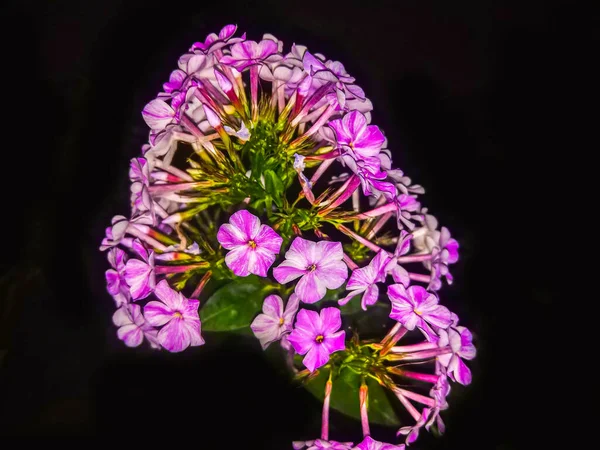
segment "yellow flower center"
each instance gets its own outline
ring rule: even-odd
[[[318,335],[315,339],[316,342],[318,343],[322,343],[324,339],[324,336],[322,335]]]
[[[248,240],[248,244],[253,250],[257,246],[254,240],[250,240],[249,242]]]
[[[182,318],[182,314],[178,311],[177,311],[173,313],[173,317],[176,318]]]
[[[312,272],[316,270],[316,264],[311,264],[313,265],[308,266],[306,270],[310,272]]]
[[[284,318],[280,318],[279,321],[279,325],[280,327],[283,326],[284,322]]]
[[[422,312],[416,309],[413,311],[418,315],[422,315]]]

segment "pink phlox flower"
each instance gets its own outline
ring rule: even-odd
[[[406,440],[406,444],[408,445],[415,442],[418,437],[420,429],[425,425],[428,420],[430,409],[428,408],[424,408],[420,417],[416,424],[413,426],[409,426],[400,428],[396,435],[402,434],[407,436]]]
[[[397,223],[399,228],[402,229],[404,225],[411,230],[415,228],[415,224],[410,220],[420,218],[420,215],[414,213],[419,211],[421,206],[415,196],[402,193],[396,196],[395,201],[397,208]]]
[[[443,347],[449,344],[453,352],[450,354],[439,355],[437,359],[446,369],[448,375],[452,380],[464,385],[470,384],[472,378],[470,369],[465,364],[462,359],[471,360],[476,357],[476,349],[472,342],[472,334],[467,328],[460,326],[455,327],[451,327],[446,330],[439,331],[440,337],[439,346]]]
[[[182,293],[171,289],[167,281],[162,279],[156,286],[154,293],[160,301],[149,301],[144,308],[144,316],[149,324],[156,327],[162,326],[157,336],[158,342],[166,349],[171,352],[180,352],[191,346],[199,346],[205,343],[201,335],[201,324],[198,312],[199,300],[185,298]]]
[[[217,234],[217,239],[222,246],[229,251],[225,258],[225,262],[235,275],[245,277],[251,273],[266,278],[268,270],[275,260],[280,250],[283,239],[270,227],[261,223],[259,218],[245,210],[240,210],[231,216],[228,224],[221,225]]]
[[[146,249],[139,239],[135,239],[132,244],[132,248],[141,259],[130,258],[124,266],[124,278],[129,287],[131,295],[134,300],[139,300],[147,297],[154,289],[156,285],[154,267],[154,252]]]
[[[288,336],[288,340],[292,345],[297,353],[305,356],[303,363],[311,372],[327,363],[331,353],[345,349],[345,331],[342,330],[338,331],[342,326],[340,309],[330,307],[324,308],[318,313],[314,311],[303,309],[298,312],[294,329]]]
[[[119,327],[117,331],[118,338],[124,342],[127,347],[137,347],[143,342],[144,336],[148,340],[151,346],[156,349],[160,348],[159,342],[157,337],[158,331],[145,320],[142,314],[140,306],[135,304],[123,304],[113,315],[112,319],[115,326]]]
[[[107,286],[107,290],[113,298],[118,306],[128,303],[130,299],[130,292],[124,276],[124,271],[127,259],[127,255],[123,250],[116,247],[114,247],[109,250],[107,257],[112,268],[106,271],[105,275]]]
[[[343,118],[330,121],[328,125],[334,130],[338,147],[343,150],[352,153],[354,159],[359,160],[366,158],[376,157],[381,149],[382,145],[385,141],[385,137],[378,127],[374,125],[367,125],[367,121],[364,115],[358,111],[353,111],[344,115]],[[377,165],[380,166],[380,161],[377,159]]]
[[[258,42],[252,41],[246,41],[235,44],[231,46],[231,54],[223,56],[220,60],[221,63],[229,65],[241,72],[252,65],[261,64],[268,59],[270,62],[282,59],[281,55],[277,55],[278,47],[277,43],[269,39]]]
[[[405,450],[405,444],[395,445],[381,442],[375,440],[369,436],[366,436],[363,441],[353,448],[353,450]]]
[[[284,284],[296,279],[300,278],[295,288],[295,292],[301,301],[307,303],[314,303],[320,300],[325,296],[327,289],[337,289],[343,284],[348,275],[348,269],[343,260],[343,253],[342,244],[338,242],[322,241],[314,242],[296,236],[285,256],[285,261],[273,269],[273,275],[279,283]]]
[[[295,294],[291,294],[284,311],[282,298],[276,295],[271,295],[265,298],[262,309],[263,313],[258,315],[254,320],[250,326],[253,332],[260,342],[264,351],[270,344],[280,339],[293,330],[293,321],[299,306],[299,302],[298,298]]]
[[[423,332],[425,336],[437,338],[437,336],[428,324],[443,328],[447,328],[451,323],[451,312],[445,307],[438,304],[438,297],[421,286],[411,286],[406,288],[401,284],[393,284],[388,287],[388,296],[392,304],[392,309],[390,313],[390,318],[398,321],[409,330],[413,330],[416,326]]]
[[[345,289],[351,292],[337,303],[344,305],[350,301],[350,299],[357,295],[362,294],[361,305],[362,309],[366,310],[368,305],[372,305],[377,302],[379,295],[379,289],[376,283],[385,281],[385,270],[391,257],[385,250],[381,250],[370,262],[367,266],[360,268],[354,270],[351,275]]]

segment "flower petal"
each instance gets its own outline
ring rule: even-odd
[[[144,316],[146,320],[150,325],[155,326],[160,326],[165,324],[172,320],[174,311],[162,302],[154,301],[149,301],[144,307]]]
[[[254,240],[257,246],[265,249],[275,254],[279,254],[283,240],[272,228],[267,225],[262,224],[260,227],[258,232],[254,238]]]
[[[250,273],[249,267],[250,261],[250,254],[252,253],[252,249],[248,246],[241,246],[235,248],[228,253],[225,257],[225,261],[226,265],[230,268],[235,275],[242,277],[248,276]]]
[[[243,246],[248,244],[248,240],[245,235],[241,230],[234,226],[230,224],[223,224],[219,229],[217,235],[217,239],[220,244],[227,250],[231,250],[239,246]]]
[[[320,344],[316,344],[309,350],[303,360],[303,363],[308,370],[312,372],[316,369],[324,365],[328,362],[329,358],[329,353],[325,345]]]
[[[135,324],[122,326],[117,330],[117,334],[118,338],[124,342],[126,346],[131,347],[136,347],[140,345],[143,341],[144,335],[141,329]]]
[[[286,284],[293,280],[306,274],[306,270],[305,267],[298,267],[294,261],[286,260],[278,266],[274,268],[273,273],[274,278],[281,284]]]
[[[240,210],[235,213],[230,217],[229,222],[234,226],[238,228],[243,234],[246,242],[255,238],[259,231],[261,224],[260,219],[246,210]]]
[[[322,279],[316,276],[316,272],[310,272],[306,274],[300,279],[295,288],[295,292],[302,302],[311,304],[320,300],[325,296],[327,289]]]
[[[339,309],[334,307],[323,308],[320,312],[321,326],[320,332],[327,336],[334,333],[340,329],[342,324],[341,319],[341,313]]]
[[[180,319],[173,319],[161,329],[158,334],[158,341],[164,348],[171,352],[180,352],[187,348],[191,343],[191,339],[188,329],[183,325],[184,321]]]

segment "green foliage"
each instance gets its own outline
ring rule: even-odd
[[[255,317],[261,310],[264,299],[275,287],[266,283],[260,278],[252,275],[244,278],[239,278],[227,284],[216,291],[201,308],[200,313],[203,331],[243,331],[248,328]]]

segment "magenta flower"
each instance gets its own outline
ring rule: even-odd
[[[302,355],[306,354],[303,363],[311,372],[327,363],[331,353],[345,349],[345,330],[338,331],[341,327],[341,314],[339,309],[332,307],[321,309],[320,313],[304,309],[300,310],[297,316],[295,327],[288,337],[288,340],[292,345],[297,353]]]
[[[245,32],[240,38],[232,38],[237,29],[237,25],[229,24],[222,28],[218,35],[214,33],[208,35],[204,42],[197,42],[192,45],[191,50],[199,50],[206,54],[216,51],[228,44],[233,44],[245,40],[246,34]]]
[[[127,347],[137,347],[143,342],[144,336],[148,340],[153,348],[160,348],[157,337],[158,331],[145,320],[142,314],[140,306],[135,304],[127,304],[120,307],[114,314],[112,319],[114,324],[118,327],[117,334],[118,338],[124,342]]]
[[[472,378],[470,369],[465,364],[461,358],[468,360],[474,359],[476,355],[476,349],[472,342],[472,334],[466,327],[459,326],[455,328],[450,327],[448,330],[440,330],[440,340],[438,344],[441,347],[449,344],[452,350],[451,354],[438,355],[437,359],[443,366],[447,368],[447,372],[452,380],[464,385],[470,384]]]
[[[137,238],[132,243],[132,248],[142,259],[129,259],[125,265],[124,270],[124,278],[129,287],[131,295],[134,300],[142,299],[146,297],[153,291],[156,284],[154,268],[154,251],[148,252],[144,245]]]
[[[389,317],[396,320],[409,330],[413,330],[417,326],[427,335],[436,335],[427,324],[442,328],[447,328],[452,322],[451,312],[445,307],[438,304],[438,298],[434,294],[430,293],[420,286],[411,286],[407,289],[401,284],[393,284],[388,287],[388,296],[392,304],[392,309]]]
[[[142,112],[142,116],[147,124],[151,129],[156,131],[164,129],[169,124],[172,122],[175,116],[175,110],[165,102],[159,99],[155,99],[148,103],[144,108]]]
[[[247,67],[261,63],[271,56],[277,54],[278,50],[277,42],[267,39],[258,43],[254,41],[246,41],[234,44],[231,48],[231,55],[225,55],[220,60],[221,63],[229,65],[241,72]]]
[[[333,120],[329,122],[329,126],[334,130],[337,142],[339,146],[355,154],[357,159],[363,159],[369,157],[376,157],[378,154],[385,140],[384,136],[378,127],[374,125],[367,125],[367,121],[364,115],[358,111],[352,111],[344,116],[342,119]]]
[[[268,270],[275,260],[280,250],[283,239],[268,225],[261,225],[259,218],[253,215],[246,210],[241,210],[231,216],[228,224],[221,225],[217,234],[217,239],[222,246],[229,251],[225,258],[226,265],[232,270],[235,275],[243,277],[247,276],[251,273],[266,278]]]
[[[273,270],[273,275],[279,283],[285,284],[297,278],[301,277],[294,289],[300,300],[306,303],[315,303],[324,297],[327,289],[337,289],[344,283],[348,274],[347,266],[343,261],[343,253],[342,244],[338,242],[320,241],[315,243],[296,236],[285,256],[286,260]]]
[[[345,297],[337,302],[341,305],[345,305],[352,298],[357,295],[362,294],[361,306],[363,310],[367,310],[367,305],[372,305],[377,302],[379,295],[379,289],[376,283],[385,281],[385,269],[388,263],[389,256],[385,250],[381,250],[371,261],[367,266],[354,270],[348,281],[346,288],[350,293]]]
[[[259,340],[264,351],[271,343],[280,339],[285,335],[291,332],[293,328],[293,320],[300,304],[296,294],[292,294],[288,300],[286,307],[284,311],[282,298],[276,295],[270,295],[264,301],[262,309],[263,313],[258,315],[254,320],[250,326],[255,335]]]
[[[363,441],[356,446],[353,450],[405,450],[405,444],[396,445],[380,442],[373,439],[369,436],[366,436]]]
[[[199,300],[185,298],[181,293],[170,288],[167,280],[163,280],[156,285],[154,293],[162,301],[149,301],[144,308],[144,315],[148,323],[153,326],[163,326],[158,333],[157,340],[163,347],[171,352],[180,352],[191,346],[199,346],[205,343],[201,335],[201,324],[198,312]]]

